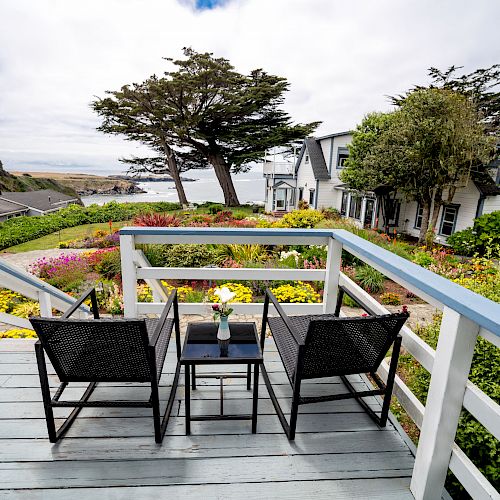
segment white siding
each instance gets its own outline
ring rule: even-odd
[[[500,210],[500,195],[495,195],[497,196],[489,196],[485,198],[482,213],[485,214]]]
[[[311,162],[305,163],[307,151],[306,151],[303,156],[299,165],[297,176],[297,189],[296,204],[298,203],[299,191],[302,187],[304,192],[303,199],[309,202],[309,190],[312,189],[316,190],[316,181],[312,169]]]
[[[455,231],[459,231],[472,226],[476,213],[479,197],[479,192],[473,182],[469,182],[465,188],[458,188],[451,203],[459,206],[458,213],[458,217],[456,222]],[[414,227],[417,206],[417,202],[407,202],[402,204],[400,215],[398,231],[403,231],[418,238],[420,230]],[[438,234],[442,217],[443,209],[441,208],[439,212],[436,231],[437,232],[436,241],[445,243],[447,238]],[[445,192],[442,197],[446,199],[447,193]]]
[[[334,137],[333,151],[331,169],[330,174],[332,183],[336,185],[343,184],[339,177],[341,170],[336,168],[337,166],[338,151],[339,147],[342,148],[346,148],[350,143],[352,139],[352,135],[350,134]],[[329,167],[329,158],[325,158],[327,162],[327,166]]]
[[[319,210],[321,208],[326,208],[330,207],[340,209],[341,199],[341,191],[334,188],[334,184],[329,180],[324,181],[319,181],[319,193],[317,206]]]

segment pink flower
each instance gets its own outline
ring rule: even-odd
[[[219,304],[213,304],[212,307],[213,310],[217,312],[221,311],[220,310],[220,308]]]

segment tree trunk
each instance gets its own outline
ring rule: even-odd
[[[423,209],[422,214],[422,218],[420,230],[418,242],[421,244],[425,242],[426,236],[428,230],[430,217],[431,201],[429,200],[421,201]]]
[[[177,191],[179,202],[183,207],[187,207],[188,202],[180,176],[179,170],[177,164],[174,151],[166,144],[164,144],[164,149],[166,157],[166,160],[169,172],[174,182],[175,187]]]
[[[428,230],[429,235],[428,238],[428,243],[431,244],[434,240],[434,229],[436,228],[440,209],[443,203],[442,195],[444,190],[441,188],[437,188],[434,194],[434,202],[432,210],[432,214]],[[432,232],[432,241],[431,236],[430,232]]]
[[[220,154],[216,153],[208,155],[208,160],[213,166],[218,180],[224,195],[225,205],[229,207],[239,206],[240,204],[237,196],[229,169],[223,157]]]

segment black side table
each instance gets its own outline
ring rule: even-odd
[[[229,341],[218,341],[217,337],[218,323],[199,322],[188,324],[184,345],[180,360],[180,364],[185,366],[185,409],[186,435],[190,434],[190,421],[227,420],[252,420],[252,433],[256,433],[257,425],[258,391],[259,370],[263,360],[262,352],[254,323],[229,323],[231,337]],[[240,364],[248,365],[247,375],[229,374],[216,374],[202,375],[203,378],[220,378],[220,415],[201,415],[191,416],[190,405],[190,391],[196,389],[196,365],[219,365]],[[251,415],[244,414],[232,415],[224,414],[223,403],[223,378],[247,378],[247,389],[250,391],[251,365],[254,365],[253,402]]]

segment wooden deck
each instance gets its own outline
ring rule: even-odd
[[[23,340],[0,340],[0,491],[0,498],[45,499],[128,498],[147,499],[168,498],[210,499],[240,498],[305,499],[412,499],[409,487],[414,458],[402,437],[391,424],[381,431],[353,400],[339,401],[301,407],[295,443],[289,443],[275,414],[264,384],[260,385],[258,435],[251,435],[249,421],[192,422],[192,436],[184,436],[184,405],[182,384],[178,389],[176,402],[163,444],[155,445],[149,408],[84,408],[64,439],[54,446],[48,442],[32,341]],[[192,413],[218,413],[219,382],[214,379],[199,379],[198,388],[192,395]],[[251,413],[251,392],[246,390],[244,378],[225,380],[225,411]],[[268,340],[265,353],[266,364],[278,396],[284,405],[289,404],[291,392],[272,340]],[[102,384],[94,391],[93,399],[149,398],[148,387],[122,384]],[[337,378],[315,384],[305,383],[311,394],[325,394],[343,390],[343,385]],[[174,365],[174,353],[171,345],[161,381],[166,399]],[[78,397],[82,392],[81,386],[65,391],[66,397]],[[209,371],[211,367],[198,367],[198,374]],[[52,370],[51,378],[55,388],[58,381]],[[68,412],[61,408],[55,416],[63,416]],[[356,383],[359,387],[365,383],[358,376]],[[373,397],[372,404],[379,405]]]

